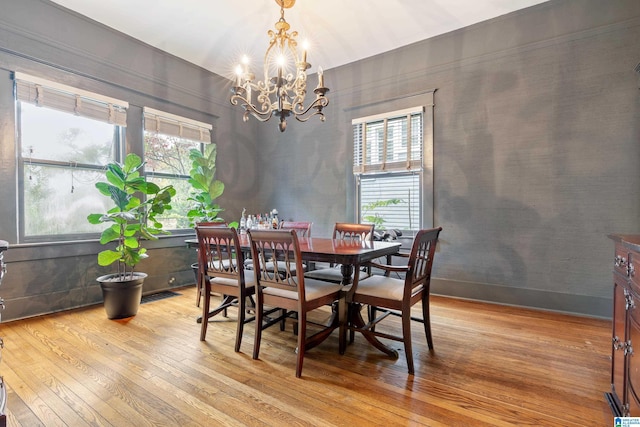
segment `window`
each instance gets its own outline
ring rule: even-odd
[[[101,227],[89,224],[86,218],[88,214],[107,210],[108,201],[95,190],[94,183],[102,179],[104,169],[107,163],[118,159],[123,136],[123,128],[126,124],[126,113],[127,103],[16,72],[17,118],[19,150],[20,214],[20,238],[27,241],[62,240],[74,235],[100,232]]]
[[[172,209],[166,213],[165,217],[159,218],[166,229],[184,229],[190,227],[189,220],[186,215],[190,208],[191,203],[188,199],[191,189],[189,182],[191,165],[189,154],[190,150],[195,149],[202,151],[204,143],[211,143],[211,125],[145,107],[144,112],[144,133],[145,173],[149,179],[161,187],[173,185],[176,190],[176,195],[172,200]]]
[[[356,177],[358,216],[361,222],[374,223],[377,229],[388,229],[413,230],[421,228],[423,155],[423,107],[418,107],[385,114],[352,120],[354,140],[354,173]]]

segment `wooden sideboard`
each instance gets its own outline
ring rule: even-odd
[[[615,416],[640,416],[640,235],[608,235],[615,243],[615,249],[613,273],[613,317],[612,340],[611,376],[611,391],[605,394]]]

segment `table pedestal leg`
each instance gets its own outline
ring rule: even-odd
[[[366,324],[361,314],[362,304],[355,303],[351,303],[349,309],[349,318],[350,324],[356,332],[361,332],[365,339],[375,347],[384,353],[396,359],[400,356],[397,351],[387,346],[377,339],[377,337],[366,328]]]
[[[345,286],[351,284],[351,279],[353,274],[354,268],[354,266],[350,264],[342,264],[341,267],[341,271],[343,279],[342,280],[342,285]]]

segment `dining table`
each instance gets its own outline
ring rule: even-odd
[[[359,271],[360,267],[375,259],[392,255],[399,251],[402,243],[395,241],[370,241],[366,240],[356,241],[317,237],[298,237],[301,255],[303,260],[309,262],[325,262],[335,264],[339,264],[343,278],[342,283],[347,289],[346,294],[351,293],[355,290],[347,286],[352,285],[352,278],[359,275],[353,275],[353,271]],[[384,344],[371,334],[362,334],[373,346],[391,357],[398,358],[398,352]],[[362,327],[365,323],[361,313],[361,307],[351,307],[348,311],[348,317],[347,322],[353,324],[358,327]],[[241,251],[250,253],[250,242],[247,234],[238,234]],[[198,239],[185,239],[187,247],[198,248]],[[344,353],[346,345],[344,336],[340,336],[340,354]]]

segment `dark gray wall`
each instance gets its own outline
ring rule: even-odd
[[[279,133],[276,123],[241,122],[241,112],[228,104],[230,82],[50,3],[36,0],[0,0],[0,173],[0,237],[15,244],[15,153],[10,71],[24,71],[129,101],[134,113],[145,105],[216,124],[219,176],[227,188],[220,201],[229,219],[237,218],[243,206],[251,213],[278,208],[284,217],[314,221],[313,235],[328,235],[335,221],[354,220],[351,118],[413,106],[435,89],[432,180],[427,193],[434,200],[425,207],[426,226],[444,226],[435,266],[434,292],[450,295],[599,316],[610,316],[612,244],[606,233],[637,233],[640,208],[638,162],[640,155],[640,93],[634,67],[640,60],[640,2],[633,0],[566,0],[552,1],[326,72],[326,81],[331,90],[326,123],[291,121],[285,134]],[[7,254],[9,272],[0,292],[7,300],[4,320],[100,302],[95,255],[100,245],[92,241],[50,245],[14,245]],[[187,265],[195,256],[183,246],[184,236],[176,236],[153,243],[152,256],[142,268],[151,274],[148,292],[192,281]],[[141,132],[133,122],[127,132],[130,144],[140,144]]]
[[[142,107],[147,106],[214,124],[214,138],[218,146],[218,177],[226,183],[226,191],[219,201],[232,219],[238,217],[242,207],[257,209],[254,199],[258,180],[255,150],[255,127],[245,125],[230,105],[227,96],[230,84],[227,80],[96,23],[47,1],[33,0],[1,0],[0,31],[0,188],[0,235],[11,244],[5,258],[8,270],[0,291],[7,304],[1,319],[9,320],[101,302],[102,298],[95,277],[111,270],[96,267],[96,254],[101,248],[97,241],[21,245],[17,240],[15,126],[11,72],[20,71],[130,102],[127,132],[127,147],[128,151],[142,152]],[[138,269],[149,273],[143,291],[147,293],[195,282],[189,265],[196,260],[194,251],[186,248],[183,235],[175,235],[146,245],[150,250],[150,258],[139,264]]]
[[[392,104],[425,90],[435,89],[435,132],[433,146],[433,206],[425,205],[425,211],[433,211],[434,225],[444,227],[434,269],[434,293],[599,316],[610,316],[613,244],[606,238],[608,233],[640,231],[639,162],[640,93],[634,67],[640,60],[640,2],[633,0],[565,0],[552,1],[326,72],[325,77],[331,95],[326,124],[292,124],[284,136],[278,134],[274,124],[259,130],[264,151],[265,184],[262,193],[284,212],[314,221],[314,234],[330,232],[333,222],[354,217],[350,172],[352,159],[350,121],[357,109],[378,112],[393,111]],[[272,191],[279,186],[288,191]]]

